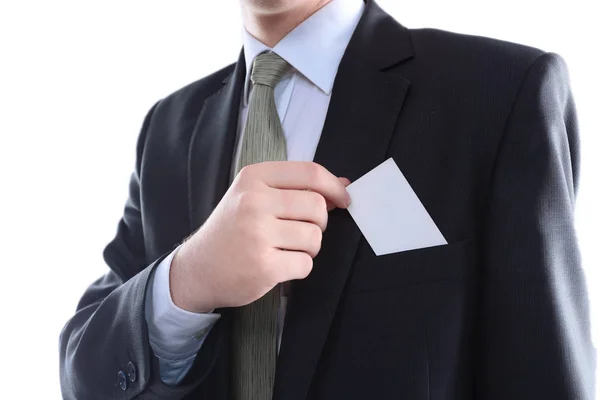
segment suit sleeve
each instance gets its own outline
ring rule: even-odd
[[[192,365],[193,375],[176,386],[168,386],[160,379],[159,362],[149,343],[148,330],[145,318],[146,291],[155,268],[169,253],[156,260],[147,260],[144,242],[140,198],[140,173],[143,163],[143,151],[147,133],[158,102],[147,115],[138,140],[135,170],[130,179],[128,199],[115,237],[106,247],[103,254],[105,262],[110,268],[108,273],[93,283],[82,296],[73,317],[64,326],[59,339],[60,369],[60,381],[63,398],[70,400],[119,399],[180,399],[192,391],[202,382],[213,366],[220,338],[210,334]]]
[[[150,280],[146,294],[145,318],[147,323],[150,343],[153,351],[159,362],[161,381],[171,385],[178,385],[187,375],[202,345],[216,321],[220,318],[220,314],[212,313],[194,313],[182,309],[173,303],[170,291],[170,280],[169,275],[172,261],[178,249],[176,249],[159,263]]]
[[[574,212],[579,172],[579,142],[576,116],[566,66],[561,56],[546,52],[534,62],[524,80],[507,122],[495,163],[486,225],[481,276],[479,341],[475,385],[478,399],[561,399],[593,399],[594,387],[595,351],[591,341],[588,299],[574,225]]]

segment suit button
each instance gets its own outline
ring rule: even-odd
[[[127,389],[127,377],[123,371],[119,371],[118,374],[118,384],[120,388],[124,391]]]
[[[127,365],[127,375],[129,379],[130,382],[135,382],[137,378],[137,371],[135,365],[130,361]]]

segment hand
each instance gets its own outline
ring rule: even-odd
[[[174,303],[181,308],[194,312],[209,312],[215,308],[243,306],[256,300],[264,295],[280,282],[305,278],[311,272],[313,259],[320,250],[322,234],[327,225],[328,210],[336,207],[345,208],[350,204],[350,198],[345,188],[349,183],[349,179],[336,177],[320,165],[310,162],[266,162],[248,166],[242,169],[216,208],[200,229],[182,245],[173,260],[170,273],[171,293]]]

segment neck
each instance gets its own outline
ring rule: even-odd
[[[313,0],[309,1],[304,1],[303,4],[287,9],[270,9],[249,3],[255,3],[251,1],[242,1],[242,16],[245,27],[248,33],[269,47],[273,48],[280,40],[304,21],[332,0]]]

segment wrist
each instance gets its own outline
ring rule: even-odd
[[[210,289],[207,285],[199,283],[195,276],[198,275],[198,268],[189,260],[192,260],[188,246],[183,244],[176,253],[172,261],[169,276],[169,286],[171,298],[174,304],[178,307],[189,312],[200,313],[211,313],[216,308],[211,301],[212,297]]]

